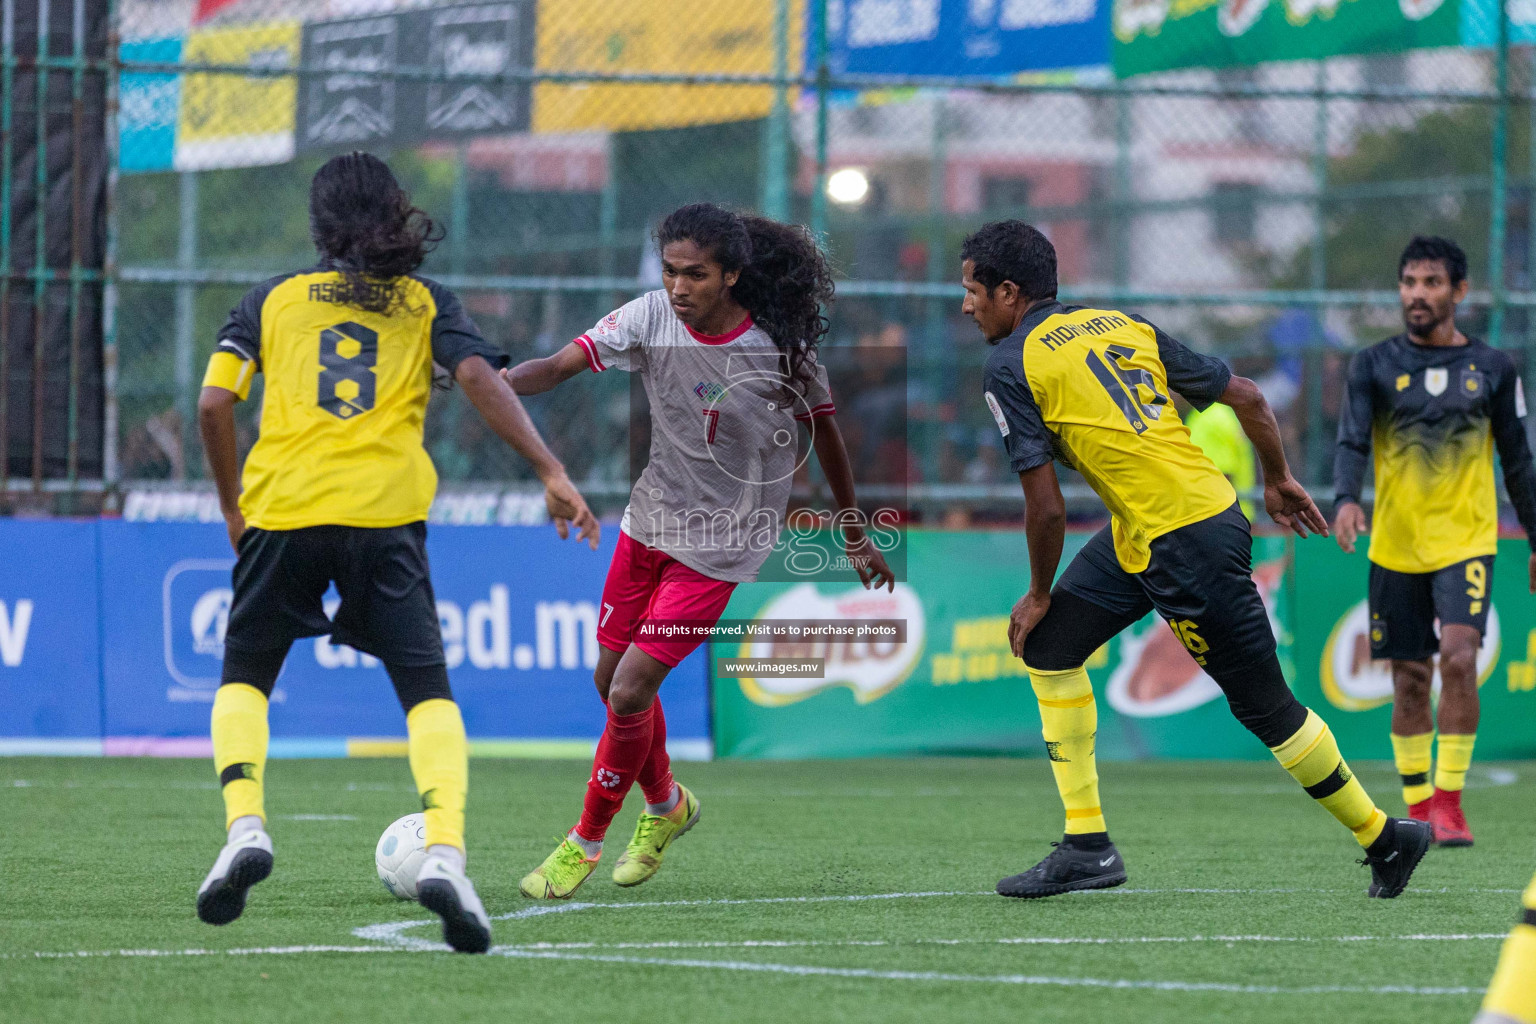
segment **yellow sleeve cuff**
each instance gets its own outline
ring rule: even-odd
[[[256,368],[255,361],[244,359],[230,351],[216,351],[210,359],[203,382],[203,387],[218,387],[235,393],[240,400],[244,400],[248,397]]]

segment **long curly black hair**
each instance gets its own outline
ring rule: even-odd
[[[811,380],[810,362],[830,326],[824,313],[834,295],[831,265],[807,229],[752,214],[737,214],[709,202],[680,207],[664,219],[655,235],[659,247],[686,239],[711,253],[724,270],[741,272],[731,290],[732,297],[744,307],[781,350],[789,384],[803,396]]]
[[[424,212],[414,206],[386,163],[371,154],[357,151],[330,159],[314,175],[310,195],[311,238],[326,265],[342,273],[346,283],[345,303],[372,312],[390,312],[400,300],[402,292],[397,286],[399,278],[415,271],[444,235]]]

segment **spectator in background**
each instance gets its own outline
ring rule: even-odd
[[[970,440],[969,431],[957,424],[949,424],[944,428],[942,440],[937,460],[939,483],[953,484],[963,482],[968,462],[967,455]]]
[[[1191,409],[1183,416],[1190,431],[1191,439],[1205,453],[1232,484],[1240,498],[1240,507],[1251,523],[1254,519],[1254,508],[1247,496],[1255,488],[1256,478],[1253,446],[1243,431],[1236,414],[1231,407],[1216,402],[1202,413]]]
[[[860,335],[857,352],[859,375],[838,388],[837,400],[851,413],[845,439],[853,462],[856,479],[862,482],[898,484],[913,481],[921,476],[907,444],[909,414],[906,374],[906,330],[901,324],[887,321],[877,330]]]
[[[998,447],[990,431],[983,433],[976,447],[975,456],[966,467],[963,482],[967,484],[981,485],[1001,483],[1004,478]]]

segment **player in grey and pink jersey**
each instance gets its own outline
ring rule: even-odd
[[[853,479],[825,371],[817,361],[817,345],[828,329],[822,309],[833,293],[826,259],[805,229],[697,203],[672,212],[657,231],[665,287],[626,303],[555,355],[502,371],[519,395],[541,393],[584,370],[640,372],[650,406],[652,432],[649,462],[633,489],[603,593],[598,632],[600,655],[594,680],[609,709],[580,821],[547,859],[521,881],[521,892],[531,898],[568,898],[595,869],[608,825],[636,780],[647,798],[634,837],[614,868],[615,883],[635,886],[656,874],[668,845],[699,819],[699,800],[673,780],[665,747],[665,723],[657,692],[667,673],[700,644],[700,638],[639,636],[642,623],[716,622],[738,582],[752,581],[777,542],[799,458],[799,423],[810,426],[813,446],[839,509],[846,549],[863,585],[894,587],[894,576],[859,524]]]

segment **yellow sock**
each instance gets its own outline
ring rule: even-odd
[[[1433,732],[1410,735],[1391,734],[1391,739],[1396,767],[1402,781],[1404,802],[1410,806],[1429,799],[1433,791],[1429,777],[1432,759],[1432,745],[1434,737]]]
[[[407,715],[409,763],[423,804],[427,846],[447,845],[464,850],[464,825],[468,770],[466,736],[459,708],[452,700],[433,698],[415,705]]]
[[[1064,671],[1028,670],[1039,705],[1048,756],[1066,812],[1065,833],[1072,835],[1107,831],[1100,803],[1095,757],[1095,743],[1097,719],[1095,702],[1087,671],[1081,667]]]
[[[1536,1024],[1536,879],[1532,880],[1523,897],[1523,915],[1504,943],[1498,965],[1481,1008],[1485,1013],[1496,1014],[1527,1024]]]
[[[1352,831],[1361,847],[1368,847],[1382,833],[1387,817],[1374,803],[1344,762],[1332,732],[1319,716],[1309,710],[1301,728],[1282,744],[1271,749],[1278,761],[1306,791],[1338,820]]]
[[[1438,755],[1434,783],[1435,788],[1448,791],[1461,791],[1464,787],[1466,774],[1470,766],[1476,734],[1450,734],[1440,733],[1438,741]]]
[[[255,815],[264,819],[263,782],[269,735],[267,697],[255,687],[242,683],[229,683],[218,687],[212,711],[211,728],[215,765],[221,785],[226,811],[226,829],[241,817]]]

